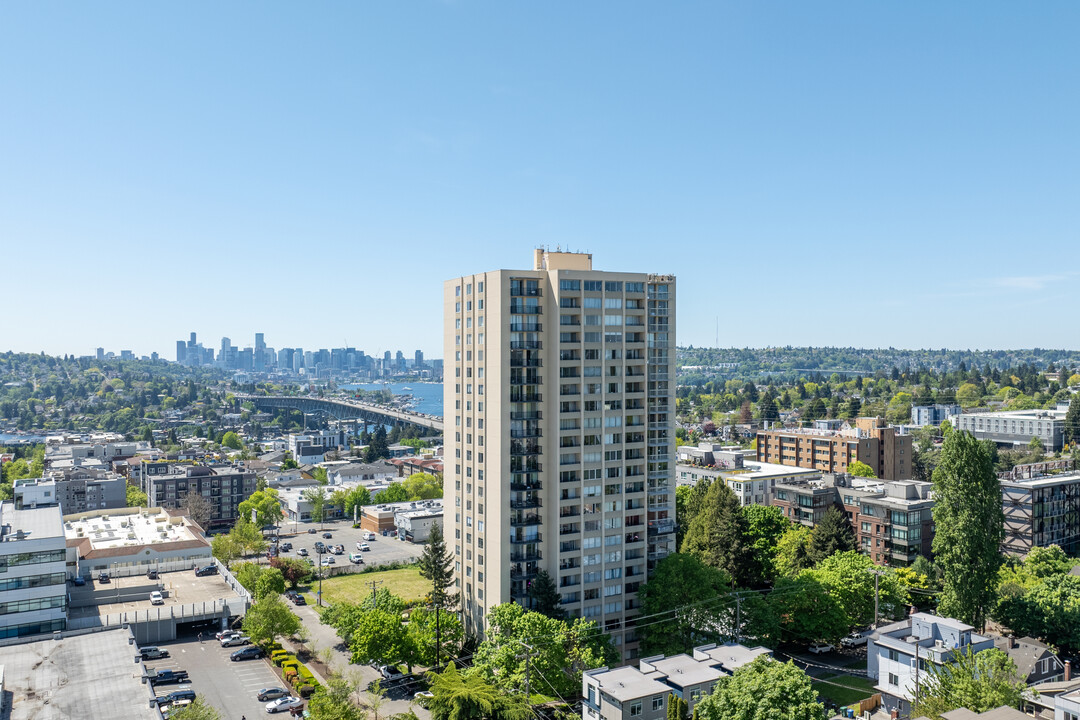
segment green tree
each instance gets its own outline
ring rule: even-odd
[[[725,601],[730,591],[731,579],[726,571],[704,564],[698,556],[685,553],[676,553],[667,556],[658,562],[645,584],[640,587],[638,596],[644,616],[656,617],[659,621],[643,624],[639,631],[645,655],[662,653],[667,655],[688,652],[703,639],[703,629],[716,626],[727,605]]]
[[[292,454],[286,451],[283,461],[281,465],[281,470],[285,471],[298,468],[299,466],[295,459],[290,455]]]
[[[748,525],[746,517],[742,512],[738,498],[725,482],[717,481],[710,485],[700,511],[691,523],[684,540],[684,552],[696,555],[706,564],[724,570],[738,585],[747,584],[752,581],[749,563],[751,552],[746,540]]]
[[[777,574],[776,564],[779,541],[792,525],[779,507],[752,504],[741,507],[741,510],[747,521],[746,537],[752,559],[753,585],[770,584]]]
[[[878,574],[877,593],[880,616],[898,618],[903,616],[907,602],[907,592],[894,572],[877,568],[868,556],[856,551],[847,551],[834,554],[824,559],[814,568],[803,573],[813,577],[837,603],[846,616],[848,627],[864,627],[874,622],[875,596],[875,574]]]
[[[951,658],[943,664],[927,663],[925,674],[920,677],[920,691],[912,709],[912,715],[924,715],[934,720],[941,720],[943,713],[960,708],[965,708],[975,713],[982,713],[1001,706],[1019,707],[1026,684],[1018,675],[1015,664],[1004,651],[992,648],[975,653],[969,648],[951,654]]]
[[[262,567],[256,563],[250,562],[243,562],[231,568],[230,569],[238,582],[254,596],[257,598],[256,589],[258,580],[263,571]]]
[[[777,541],[777,547],[775,559],[775,565],[778,575],[792,577],[813,565],[810,555],[810,546],[812,539],[812,533],[811,529],[800,524],[792,524]]]
[[[848,472],[856,477],[871,478],[876,478],[876,474],[871,466],[858,460],[853,460],[848,467]]]
[[[328,482],[324,468],[318,468],[315,474],[316,486],[305,490],[301,494],[302,498],[311,505],[310,517],[313,523],[322,523],[326,520],[327,498],[328,494],[327,487]],[[320,469],[322,473],[317,473]]]
[[[433,720],[525,720],[529,713],[527,701],[523,696],[503,694],[479,673],[471,672],[461,676],[455,664],[451,662],[441,674],[429,673],[432,696],[427,703]]]
[[[212,555],[228,568],[231,567],[231,563],[243,555],[243,548],[231,534],[222,534],[214,536],[211,542]]]
[[[240,517],[228,533],[243,550],[243,554],[248,555],[260,553],[266,550],[267,544],[259,527],[244,517]]]
[[[561,597],[555,582],[547,572],[541,568],[534,579],[529,583],[528,595],[532,602],[532,608],[537,612],[551,618],[561,619],[565,616],[561,606]]]
[[[1080,442],[1080,395],[1073,395],[1064,419],[1064,438],[1066,443],[1073,444]],[[1080,375],[1074,375],[1069,381],[1070,386],[1072,386],[1074,377],[1080,382]]]
[[[170,711],[169,716],[170,720],[221,720],[222,716],[218,710],[204,701],[201,697],[197,697],[190,704],[176,707]]]
[[[297,558],[284,558],[279,556],[271,559],[271,566],[279,570],[291,589],[295,589],[303,579],[307,577],[311,572],[311,566],[307,563]]]
[[[835,642],[850,630],[847,616],[840,605],[817,579],[811,575],[804,573],[797,578],[781,577],[766,599],[778,619],[782,640],[798,644],[807,644],[821,640]]]
[[[358,664],[378,663],[392,665],[407,663],[411,667],[415,652],[406,628],[402,623],[400,615],[379,609],[375,609],[360,613],[350,635],[351,663]]]
[[[405,488],[404,484],[400,482],[395,482],[390,484],[387,488],[375,494],[375,501],[378,503],[386,503],[405,502],[409,500],[408,492]]]
[[[407,629],[409,644],[412,650],[412,663],[429,667],[438,667],[449,658],[453,658],[460,652],[464,638],[464,631],[457,614],[450,612],[440,612],[437,628],[435,612],[427,608],[413,608],[410,614]]]
[[[284,517],[277,490],[270,488],[258,490],[239,504],[238,509],[239,516],[250,521],[254,510],[255,513],[255,523],[257,527],[262,528],[280,523]]]
[[[362,709],[353,702],[352,697],[358,688],[340,673],[331,673],[326,679],[326,683],[320,691],[311,696],[307,709],[310,714],[312,720],[365,720],[366,716]]]
[[[1054,544],[1045,547],[1035,547],[1030,550],[1023,562],[1024,567],[1034,576],[1041,579],[1068,574],[1074,564],[1074,560],[1068,557],[1058,545]]]
[[[845,513],[833,504],[826,510],[821,519],[814,527],[811,533],[811,540],[808,552],[810,560],[815,564],[836,553],[854,550],[856,546],[855,536]]]
[[[255,597],[260,599],[264,597],[281,595],[285,590],[285,580],[283,574],[279,569],[270,567],[264,570],[260,575],[257,580],[255,588]]]
[[[126,507],[146,507],[148,503],[148,499],[147,494],[134,485],[128,485],[126,489]]]
[[[688,702],[675,694],[669,692],[667,707],[667,720],[687,720],[688,714]]]
[[[964,383],[956,390],[956,401],[963,407],[967,408],[977,406],[981,402],[982,392],[977,384],[971,383]]]
[[[781,663],[763,655],[735,671],[730,677],[720,678],[712,694],[701,700],[695,709],[695,714],[703,720],[824,720],[826,710],[818,700],[808,675],[791,662]]]
[[[224,434],[221,443],[224,446],[234,450],[239,450],[243,448],[243,444],[239,437],[235,432],[229,431]]]
[[[685,535],[691,523],[700,511],[713,480],[705,476],[692,486],[680,486],[676,488],[676,516],[677,520],[676,537],[676,543],[677,551],[682,552]]]
[[[431,584],[430,598],[433,606],[442,610],[452,610],[457,607],[458,598],[457,593],[452,590],[454,583],[453,556],[446,544],[440,524],[434,523],[431,528],[428,540],[418,561],[419,575]]]
[[[474,653],[474,669],[506,691],[524,689],[526,665],[522,642],[532,645],[532,686],[536,692],[549,696],[567,696],[580,691],[582,671],[615,663],[618,657],[610,638],[601,632],[595,622],[577,618],[571,622],[549,618],[539,613],[527,611],[516,603],[505,603],[491,608],[488,613],[488,633]]]
[[[441,477],[428,473],[420,472],[408,476],[402,482],[410,501],[424,500],[440,498],[443,496],[443,485]]]
[[[300,619],[289,609],[279,595],[270,595],[257,600],[248,610],[243,620],[242,626],[244,633],[251,638],[253,643],[264,645],[274,642],[277,638],[294,634],[300,629]]]
[[[933,473],[933,489],[936,501],[933,510],[935,532],[932,547],[936,563],[943,572],[943,591],[939,606],[941,613],[977,627],[983,627],[988,613],[994,605],[998,569],[1001,564],[1000,546],[1004,536],[1004,519],[1000,485],[995,473],[992,460],[985,447],[968,432],[953,431],[945,438],[938,466]]]

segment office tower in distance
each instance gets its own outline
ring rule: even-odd
[[[420,350],[416,350],[414,356],[414,369],[420,369],[424,367],[424,353]]]
[[[636,593],[657,561],[674,550],[675,277],[663,275],[593,271],[591,254],[536,251],[532,270],[497,270],[445,282],[444,328],[446,449],[445,496],[453,499],[445,518],[448,540],[452,545],[466,629],[483,634],[486,610],[509,600],[530,607],[529,585],[542,568],[556,581],[567,616],[593,619],[614,638],[624,661],[637,656],[639,645],[634,623],[641,610]]]

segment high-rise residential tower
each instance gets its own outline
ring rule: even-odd
[[[615,639],[624,660],[637,656],[636,618],[640,613],[637,591],[655,562],[674,550],[675,277],[666,275],[594,271],[590,254],[536,250],[532,270],[496,270],[445,282],[445,498],[451,498],[445,517],[448,542],[452,544],[466,630],[482,634],[486,610],[508,600],[530,606],[529,586],[542,568],[556,581],[567,616],[594,619]]]

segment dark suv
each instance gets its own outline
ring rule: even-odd
[[[196,693],[190,689],[182,689],[170,693],[166,695],[157,697],[157,701],[160,706],[171,704],[183,700],[195,701],[196,697]]]
[[[237,661],[251,659],[255,659],[263,657],[265,653],[262,649],[256,646],[248,646],[233,652],[230,656],[231,661]]]
[[[218,569],[216,565],[209,565],[204,567],[197,569],[195,573],[196,576],[205,576],[214,575],[218,574]]]

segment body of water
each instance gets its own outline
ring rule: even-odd
[[[41,443],[45,442],[44,436],[28,435],[16,435],[0,433],[0,445],[6,445],[26,443]],[[440,415],[441,413],[441,401],[440,403]]]
[[[417,412],[443,417],[443,383],[393,383],[389,384],[375,383],[365,383],[361,384],[347,383],[339,385],[340,389],[349,390],[359,389],[369,391],[387,389],[395,395],[412,395],[415,403],[410,409]]]

